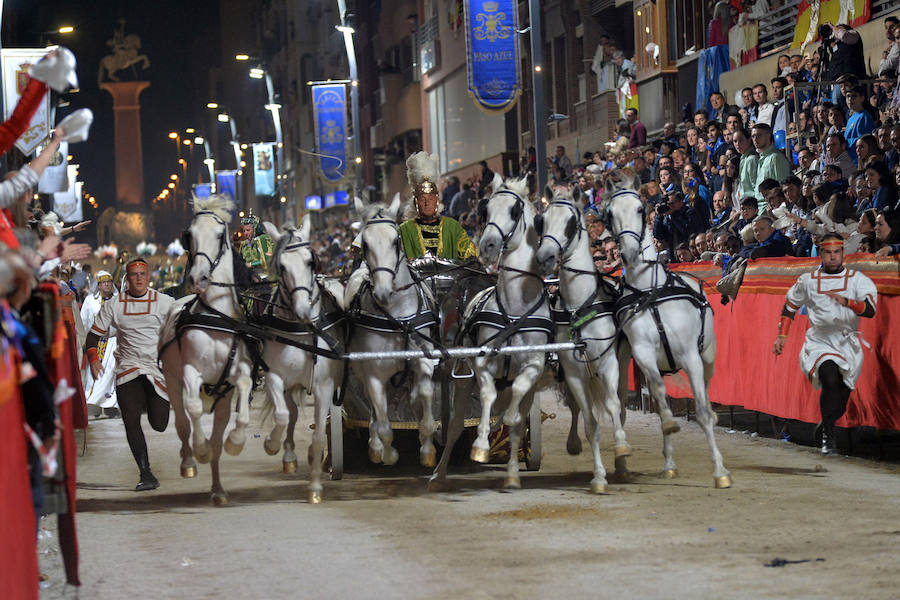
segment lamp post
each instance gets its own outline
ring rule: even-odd
[[[225,106],[215,102],[208,102],[206,108],[216,111],[223,111],[217,113],[217,121],[220,123],[228,123],[231,137],[230,143],[235,156],[235,192],[238,197],[234,199],[238,205],[242,206],[241,191],[241,150],[235,121]],[[211,157],[206,160],[211,161]],[[212,164],[207,162],[208,165]]]
[[[546,145],[546,118],[542,64],[542,46],[541,9],[539,0],[529,0],[531,61],[532,65],[533,108],[534,115],[533,124],[534,133],[533,138],[536,152],[537,198],[541,197],[547,184]]]
[[[358,72],[353,37],[355,31],[352,26],[348,25],[346,19],[346,0],[337,0],[341,24],[335,28],[344,35],[345,45],[350,73],[351,89],[352,131],[355,173],[354,197],[360,194],[362,189],[361,151],[359,116]]]
[[[247,54],[237,54],[234,58],[238,61],[246,61],[253,60],[258,65],[250,69],[249,76],[253,79],[264,79],[266,86],[268,101],[264,108],[271,112],[276,136],[276,184],[275,195],[280,199],[282,221],[284,221],[286,209],[283,191],[284,168],[283,151],[283,134],[280,113],[281,105],[276,102],[273,80],[264,62]]]

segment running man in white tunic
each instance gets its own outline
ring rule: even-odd
[[[843,266],[844,240],[836,234],[826,234],[818,244],[822,265],[815,272],[803,274],[788,292],[779,324],[774,353],[779,356],[783,351],[789,330],[797,310],[805,305],[808,310],[810,323],[800,357],[801,367],[815,389],[821,388],[820,402],[821,420],[815,435],[821,434],[821,452],[827,455],[837,453],[834,437],[835,422],[844,414],[850,394],[860,374],[863,361],[862,345],[858,331],[860,317],[874,317],[878,291],[873,281],[861,272],[847,269]]]
[[[115,382],[115,358],[116,340],[115,329],[111,327],[107,336],[101,337],[97,347],[102,373],[99,379],[94,379],[88,364],[83,377],[83,387],[86,392],[89,411],[92,407],[96,409],[109,409],[116,406]],[[103,304],[116,294],[112,275],[103,269],[97,273],[97,291],[87,296],[82,306],[80,314],[85,330],[89,332]]]
[[[156,489],[160,484],[151,471],[145,439],[141,425],[141,413],[146,411],[150,425],[154,430],[162,432],[166,429],[169,418],[169,405],[164,378],[157,364],[157,348],[160,328],[174,300],[170,297],[149,288],[149,265],[142,259],[134,259],[126,265],[126,289],[119,295],[104,303],[91,328],[86,342],[91,371],[95,379],[101,374],[101,366],[97,345],[101,338],[107,336],[113,325],[117,331],[117,347],[115,353],[116,393],[129,445],[140,471],[140,483],[135,487],[137,491]]]

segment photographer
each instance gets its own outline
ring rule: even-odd
[[[867,76],[865,64],[863,44],[859,33],[848,25],[843,24],[834,26],[828,22],[820,26],[819,31],[822,41],[819,51],[824,69],[824,80],[835,81],[842,75],[847,74],[855,75],[858,79],[863,79]],[[833,86],[832,101],[840,105],[844,104],[838,86]]]
[[[706,231],[709,227],[709,212],[703,200],[688,205],[684,200],[683,194],[677,190],[669,189],[666,194],[663,201],[655,207],[657,212],[653,225],[653,236],[658,239],[665,240],[669,248],[677,248],[680,244],[688,242],[695,234]]]

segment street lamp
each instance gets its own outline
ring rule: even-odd
[[[344,37],[350,73],[351,87],[351,105],[353,125],[352,133],[354,157],[360,160],[355,169],[355,180],[354,197],[361,193],[362,185],[362,172],[359,166],[361,159],[361,148],[359,130],[359,107],[358,76],[353,37],[355,29],[346,22],[346,0],[337,0],[341,23],[336,28]]]

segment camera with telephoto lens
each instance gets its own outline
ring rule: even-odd
[[[668,213],[670,209],[670,205],[668,200],[663,200],[656,205],[656,209],[658,213],[663,214]]]

